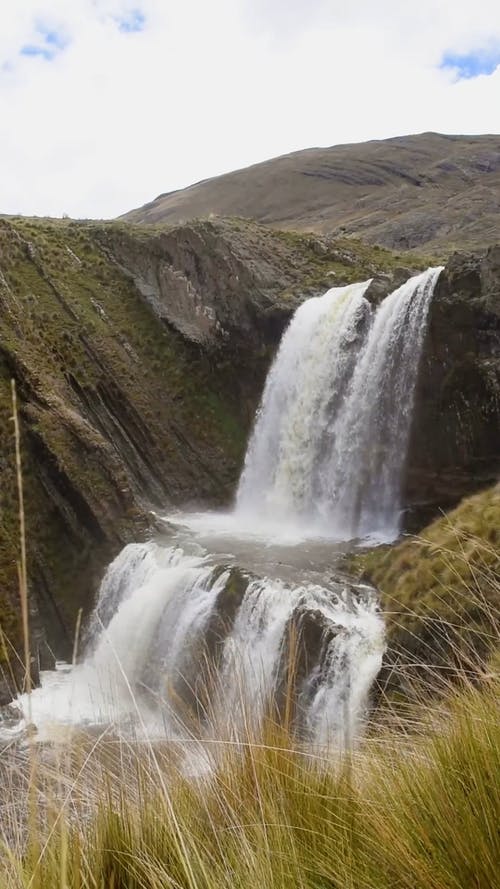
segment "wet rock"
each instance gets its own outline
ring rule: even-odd
[[[332,624],[319,609],[313,609],[301,604],[289,619],[283,638],[283,646],[279,671],[280,680],[276,692],[275,704],[280,718],[300,730],[304,715],[311,697],[321,680],[323,670],[327,663],[327,651],[333,639],[343,630]]]
[[[500,475],[500,247],[496,246],[479,255],[455,254],[447,264],[439,279],[431,306],[416,395],[405,483],[405,498],[407,510],[406,527],[410,529],[420,526],[439,509],[454,505],[463,497],[493,482]]]
[[[215,665],[219,664],[224,642],[231,631],[237,614],[252,578],[248,573],[235,566],[219,568],[218,575],[228,570],[228,577],[223,589],[218,595],[207,625],[205,629],[204,640],[208,656]]]
[[[413,275],[417,274],[420,269],[415,269],[399,267],[384,274],[378,274],[374,276],[365,294],[365,298],[374,306],[376,307],[391,293],[396,289],[401,286]]]
[[[169,677],[169,688],[164,690],[183,722],[189,725],[192,720],[204,722],[211,711],[213,695],[220,678],[219,672],[225,643],[231,632],[236,616],[252,578],[248,573],[235,566],[222,565],[213,570],[209,585],[213,587],[223,575],[227,575],[224,585],[218,594],[210,614],[208,621],[201,631],[189,639],[189,643],[175,676]],[[153,687],[154,677],[148,676],[146,686]]]

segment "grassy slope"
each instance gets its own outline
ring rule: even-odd
[[[418,676],[426,684],[439,685],[439,675],[446,681],[455,669],[476,671],[497,650],[500,621],[500,485],[461,501],[458,507],[435,521],[416,537],[406,540],[394,547],[379,547],[353,560],[361,573],[378,587],[382,596],[382,605],[387,617],[390,667],[386,673],[389,688],[404,690],[412,686]]]

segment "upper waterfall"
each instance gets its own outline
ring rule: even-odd
[[[441,268],[432,268],[410,279],[388,296],[375,311],[364,296],[371,281],[329,290],[323,297],[310,299],[298,309],[287,330],[268,378],[247,454],[237,496],[236,511],[240,514],[295,522],[315,533],[342,539],[372,536],[388,539],[396,537],[400,527],[402,474],[406,456],[417,375],[429,305]]]

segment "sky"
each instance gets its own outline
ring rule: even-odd
[[[500,133],[500,5],[497,0],[262,0],[21,0],[3,1],[0,16],[0,213],[101,218],[115,217],[163,193],[293,150],[428,131],[451,133]]]

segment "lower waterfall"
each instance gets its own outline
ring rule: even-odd
[[[372,685],[380,669],[384,648],[384,624],[375,590],[345,577],[338,557],[357,539],[394,539],[400,529],[401,483],[409,436],[415,388],[429,305],[440,269],[430,269],[405,283],[374,308],[367,298],[370,281],[334,289],[301,305],[288,327],[269,375],[246,457],[233,513],[178,514],[166,516],[164,536],[146,543],[128,545],[109,567],[86,631],[83,660],[75,665],[62,664],[42,674],[40,687],[13,702],[10,710],[20,715],[16,731],[22,732],[31,719],[41,739],[53,737],[54,726],[111,726],[134,735],[178,741],[237,738],[258,727],[267,716],[280,720],[286,711],[301,739],[316,745],[350,746],[361,732]]]
[[[223,565],[211,555],[153,543],[128,545],[109,568],[101,586],[84,661],[71,668],[63,665],[42,675],[41,687],[33,691],[29,702],[33,724],[47,728],[49,738],[54,724],[83,726],[114,723],[151,737],[186,738],[194,727],[199,737],[237,737],[251,725],[256,730],[266,714],[278,714],[284,703],[284,683],[289,664],[287,652],[292,623],[305,649],[297,655],[295,687],[295,723],[303,736],[319,743],[334,738],[339,746],[357,734],[371,684],[379,669],[384,643],[384,628],[373,589],[332,579],[322,585],[305,579],[297,583],[277,578],[258,578],[228,563]],[[23,712],[29,711],[27,697],[18,700]],[[315,650],[309,650],[308,635],[314,639]]]

